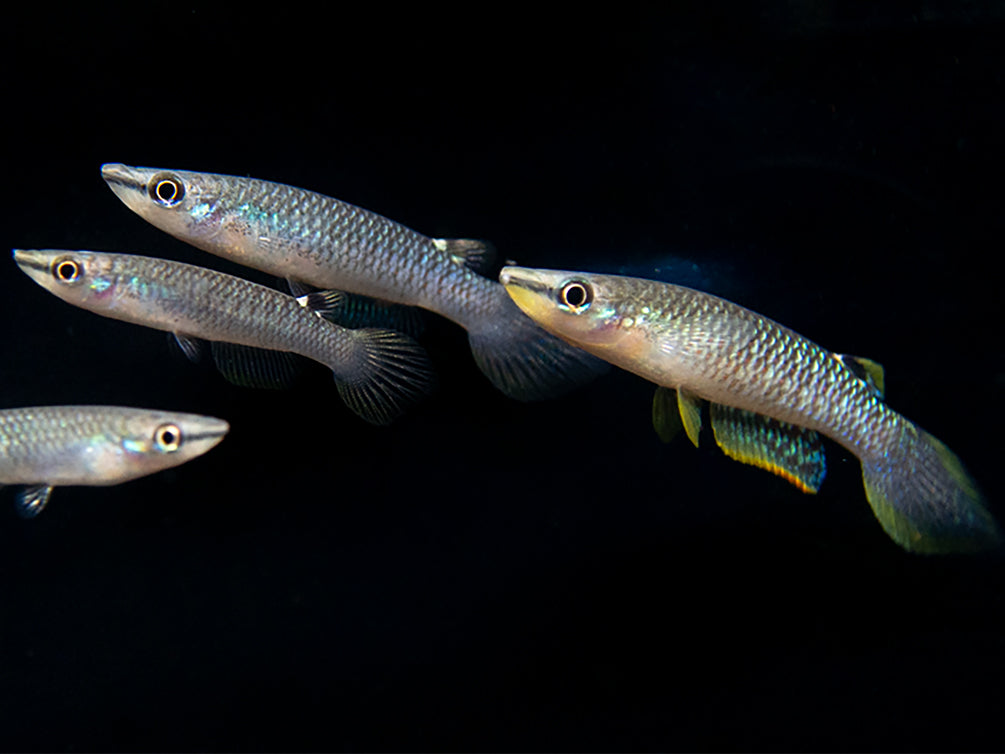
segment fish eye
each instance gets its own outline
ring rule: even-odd
[[[589,308],[593,298],[593,294],[592,287],[587,283],[581,281],[573,280],[564,284],[560,290],[559,295],[559,303],[570,310],[575,313],[579,313]]]
[[[176,451],[180,448],[182,440],[182,433],[179,427],[174,424],[165,424],[160,426],[155,430],[154,437],[155,446],[159,451],[168,453]]]
[[[154,176],[148,183],[148,192],[151,199],[162,207],[169,208],[176,206],[181,202],[185,194],[184,184],[180,178],[168,173],[161,173]]]
[[[56,280],[62,283],[73,283],[78,281],[84,272],[81,264],[72,258],[68,257],[63,257],[54,261],[51,267],[51,271]]]

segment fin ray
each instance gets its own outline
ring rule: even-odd
[[[493,316],[485,315],[483,328],[469,328],[469,344],[478,367],[499,390],[517,400],[530,401],[554,398],[588,382],[609,371],[609,364],[545,331],[524,314],[510,298],[503,287],[499,286],[499,311]]]
[[[456,264],[463,266],[481,275],[486,275],[495,262],[496,256],[494,247],[486,241],[471,239],[432,239],[437,249],[448,254]]]
[[[351,375],[335,373],[334,377],[340,395],[349,408],[368,422],[381,426],[389,424],[405,410],[406,406],[417,401],[430,392],[435,387],[435,374],[423,348],[408,336],[391,330],[367,328],[353,331],[360,353],[359,363],[355,365]]]
[[[46,484],[39,484],[26,487],[17,497],[16,506],[16,510],[21,517],[26,519],[35,517],[45,508],[49,501],[53,490],[53,486]]]
[[[866,495],[876,517],[889,536],[908,551],[928,554],[983,551],[1000,546],[1001,533],[980,492],[958,458],[941,441],[906,421],[897,447],[873,461],[863,460],[862,469]]]
[[[228,343],[220,341],[212,341],[210,345],[214,364],[227,381],[239,386],[268,389],[285,389],[291,387],[300,372],[302,362],[295,354]]]

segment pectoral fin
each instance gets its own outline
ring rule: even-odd
[[[702,422],[701,417],[702,398],[682,388],[677,390],[677,396],[678,408],[682,422],[688,437],[695,447],[699,447],[699,436]]]
[[[826,461],[821,439],[816,432],[754,413],[713,403],[710,410],[712,426],[716,441],[725,454],[735,460],[767,470],[782,477],[805,492],[816,493],[826,473]]]

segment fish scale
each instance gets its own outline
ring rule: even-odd
[[[682,286],[611,275],[505,267],[499,278],[521,309],[549,331],[665,388],[676,389],[683,421],[693,442],[697,437],[696,401],[703,399],[728,410],[711,412],[717,441],[730,456],[776,472],[812,492],[823,476],[823,459],[804,432],[820,433],[846,448],[861,461],[866,496],[884,530],[903,548],[924,553],[972,551],[998,547],[1001,533],[979,492],[957,457],[941,442],[886,405],[881,399],[877,386],[848,366],[850,362],[865,368],[859,358],[838,356],[778,323],[731,302]],[[662,437],[671,434],[668,427],[656,427]],[[564,298],[569,290],[577,292],[575,301]],[[662,407],[653,416],[665,416]]]

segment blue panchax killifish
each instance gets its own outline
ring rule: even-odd
[[[778,473],[806,491],[815,491],[824,475],[824,461],[817,432],[843,445],[861,461],[866,494],[876,516],[890,537],[907,550],[930,553],[979,550],[996,546],[1000,540],[999,529],[975,485],[956,456],[943,443],[885,405],[882,368],[866,359],[832,353],[785,327],[739,305],[693,289],[643,279],[576,272],[505,267],[499,278],[519,306],[546,329],[618,366],[675,391],[679,412],[688,435],[697,445],[702,401],[709,401],[711,421],[717,443],[731,457]],[[659,424],[671,413],[660,394],[653,410]]]

